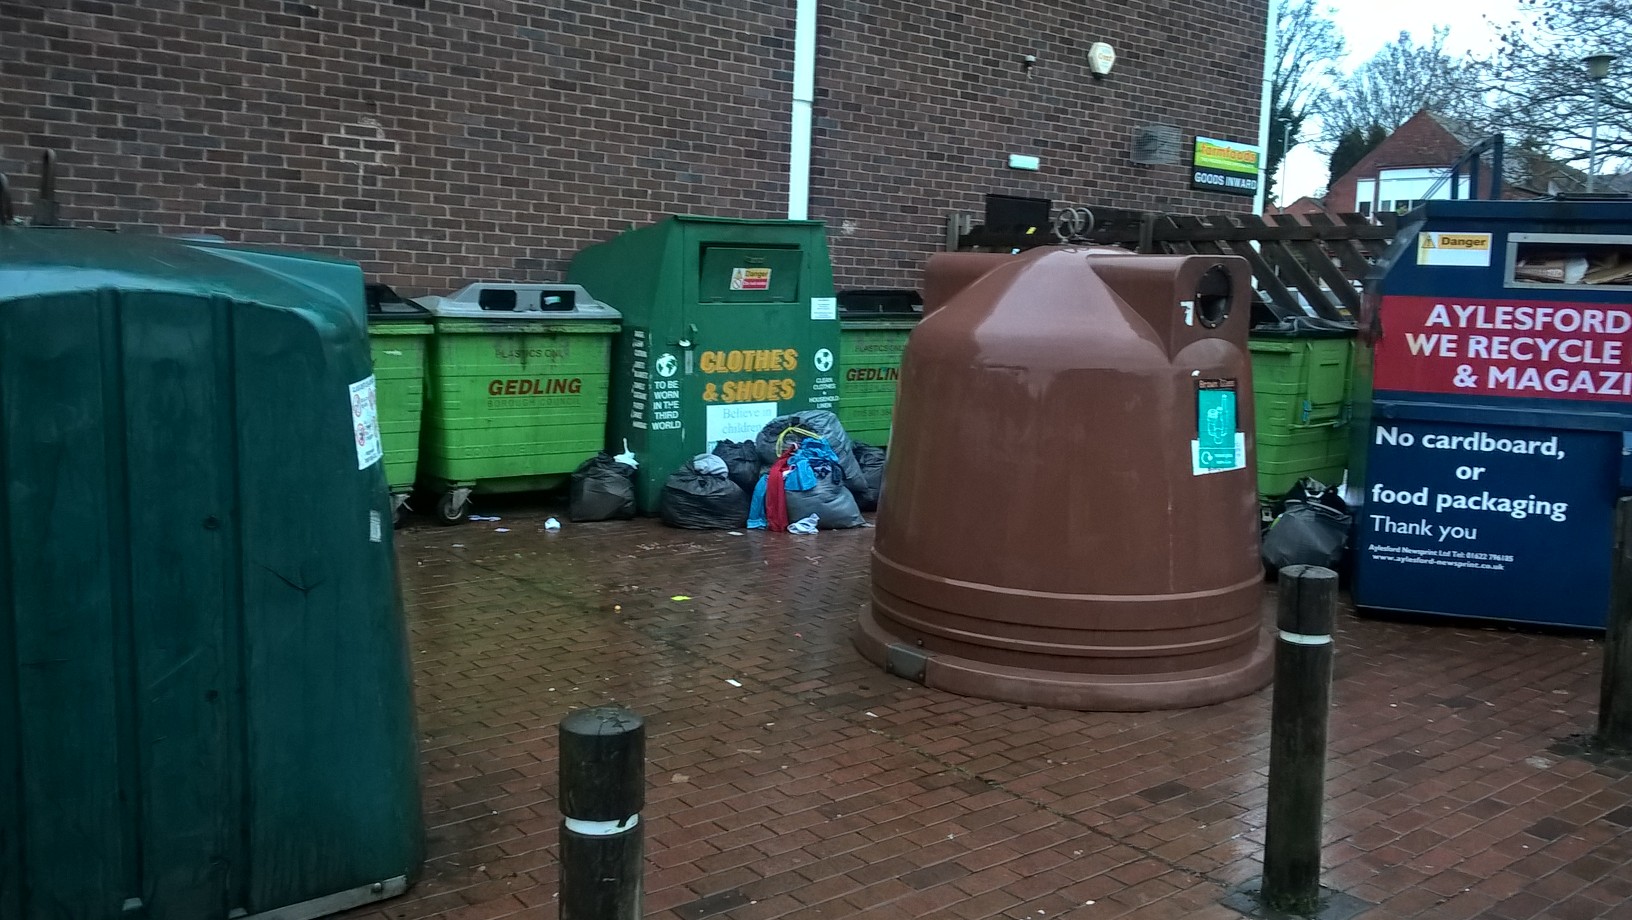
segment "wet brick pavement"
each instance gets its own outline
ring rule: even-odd
[[[618,702],[648,718],[647,917],[743,919],[872,917],[1201,920],[1239,916],[1217,904],[1231,886],[1260,873],[1270,693],[1206,709],[1144,714],[1077,714],[959,698],[892,678],[857,658],[848,637],[866,597],[871,530],[797,536],[674,531],[649,520],[542,530],[543,513],[504,511],[504,520],[447,528],[415,526],[397,535],[417,679],[430,853],[423,879],[408,895],[350,915],[368,920],[555,918],[556,724],[572,708]],[[1325,883],[1376,904],[1364,918],[1632,919],[1632,762],[1582,759],[1562,741],[1593,726],[1601,648],[1589,639],[1366,621],[1340,615],[1325,849]]]

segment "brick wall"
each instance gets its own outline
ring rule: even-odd
[[[231,240],[318,250],[351,258],[407,293],[445,290],[471,278],[556,279],[578,248],[671,212],[777,218],[785,215],[794,0],[308,0],[141,0],[0,0],[0,170],[10,175],[26,208],[39,147],[59,151],[64,218],[123,230],[218,234]],[[1066,202],[1187,211],[1246,210],[1247,199],[1188,190],[1187,166],[1137,166],[1128,161],[1134,127],[1152,122],[1244,142],[1256,135],[1265,0],[1128,0],[1124,2],[821,0],[810,216],[828,221],[840,287],[915,285],[922,261],[941,244],[948,210],[979,211],[984,192],[1035,194]],[[1095,40],[1111,41],[1120,56],[1110,79],[1090,80],[1083,55]],[[1040,156],[1042,171],[1020,174],[1005,167],[1009,152]]]

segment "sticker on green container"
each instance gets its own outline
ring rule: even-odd
[[[1215,379],[1200,379],[1197,383],[1197,438],[1192,441],[1193,471],[1195,475],[1238,469],[1244,467],[1245,445],[1244,433],[1238,431],[1236,380],[1227,378]]]
[[[769,289],[772,270],[768,268],[733,267],[730,283],[730,291],[761,291]]]
[[[365,469],[382,458],[383,454],[377,408],[376,381],[374,375],[370,376],[349,386],[356,451],[359,470]]]

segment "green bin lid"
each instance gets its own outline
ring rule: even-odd
[[[1250,338],[1301,339],[1329,339],[1354,337],[1357,331],[1355,322],[1332,320],[1310,316],[1295,316],[1271,323],[1265,323],[1252,327],[1249,332]]]

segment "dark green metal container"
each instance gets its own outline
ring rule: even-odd
[[[722,440],[752,440],[773,417],[814,409],[838,410],[840,330],[824,224],[815,221],[751,220],[675,215],[579,251],[570,267],[567,280],[581,285],[622,314],[623,326],[613,351],[608,438],[612,452],[633,452],[639,465],[635,479],[640,509],[655,513],[663,483],[676,467]]]
[[[353,264],[80,230],[0,228],[0,915],[7,920],[197,920],[238,917],[310,918],[401,892],[423,858],[409,666],[392,550],[391,503],[366,416],[371,373],[360,270]]]

